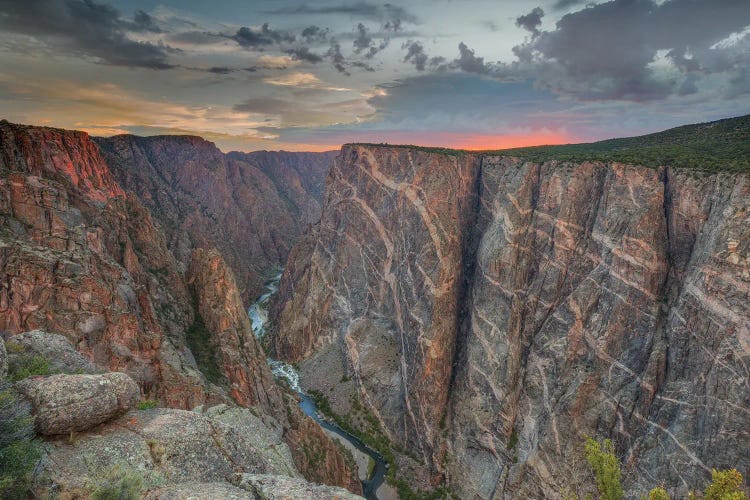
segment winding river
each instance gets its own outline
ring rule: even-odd
[[[278,378],[284,379],[289,385],[300,396],[300,406],[304,413],[314,419],[321,427],[338,436],[348,443],[354,448],[374,460],[375,466],[367,478],[362,480],[362,484],[364,495],[368,500],[378,500],[378,489],[383,485],[388,465],[379,453],[365,445],[361,440],[345,431],[338,426],[321,415],[313,399],[305,393],[300,384],[300,376],[291,365],[278,360],[267,358],[268,363],[274,375]],[[278,285],[282,275],[280,272],[265,284],[266,292],[259,297],[248,309],[253,331],[256,338],[261,339],[267,333],[266,326],[268,322],[268,304],[270,299],[278,290]],[[366,463],[358,467],[368,467]],[[359,474],[361,478],[365,474]]]

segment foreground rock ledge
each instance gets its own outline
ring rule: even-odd
[[[137,384],[127,375],[123,373],[114,372],[101,375],[54,375],[44,378],[29,378],[18,384],[18,389],[31,403],[37,432],[44,435],[54,435],[86,430],[119,416],[133,407],[138,400],[139,392]]]

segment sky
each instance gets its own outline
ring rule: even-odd
[[[0,120],[83,130],[95,135],[134,134],[195,134],[214,142],[224,151],[280,150],[317,151],[336,149],[346,142],[375,142],[480,149],[590,141],[643,134],[676,126],[750,113],[750,0],[414,0],[386,3],[367,0],[161,0],[0,0]]]

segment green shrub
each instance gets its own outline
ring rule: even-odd
[[[157,408],[159,407],[159,401],[155,400],[143,400],[139,402],[137,406],[138,410],[147,410]]]
[[[96,488],[92,493],[90,498],[93,500],[137,500],[141,498],[141,491],[144,489],[143,478],[134,471],[130,470],[123,466],[118,466],[111,469],[106,476],[106,477],[100,480]]]
[[[704,493],[704,500],[747,500],[747,496],[741,491],[743,480],[741,473],[735,469],[721,470],[712,469],[712,481],[706,489]]]
[[[41,456],[41,450],[38,442],[34,439],[33,420],[29,412],[28,405],[24,404],[12,388],[7,385],[0,385],[0,497],[6,499],[25,499],[31,482],[31,472]]]
[[[40,375],[48,375],[52,373],[47,360],[44,356],[36,354],[31,356],[25,355],[21,355],[13,356],[10,360],[8,368],[8,378],[12,381],[19,381],[28,377]]]
[[[603,500],[620,500],[624,498],[624,494],[621,482],[621,476],[620,463],[614,452],[614,447],[610,439],[605,439],[602,444],[588,437],[585,447],[585,457],[595,473],[597,488]]]
[[[652,489],[649,493],[648,500],[671,500],[666,490],[660,487],[657,487]]]

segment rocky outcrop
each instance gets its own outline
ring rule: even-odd
[[[271,152],[223,154],[210,142],[198,137],[184,136],[136,137],[132,135],[96,139],[104,157],[123,188],[136,193],[158,221],[164,232],[170,249],[184,266],[188,266],[193,248],[217,248],[233,270],[246,304],[262,293],[264,283],[285,261],[289,250],[310,223],[315,222],[319,216],[323,182],[334,153],[299,153]]]
[[[707,174],[665,167],[657,169],[609,163],[532,163],[515,158],[393,147],[346,145],[331,171],[320,224],[292,251],[273,312],[278,327],[272,342],[279,358],[300,363],[302,378],[331,396],[333,411],[354,415],[353,396],[401,452],[398,464],[410,470],[401,476],[423,489],[443,481],[462,498],[559,497],[571,492],[586,493],[592,482],[581,454],[584,436],[611,437],[623,462],[627,489],[639,495],[662,481],[677,498],[704,484],[711,467],[750,468],[750,436],[746,429],[750,391],[746,367],[750,356],[749,256],[750,178],[744,174]]]
[[[134,196],[125,196],[102,160],[95,144],[83,133],[10,124],[2,120],[0,129],[0,330],[13,334],[38,329],[62,334],[82,353],[103,368],[126,372],[136,380],[144,392],[173,406],[191,407],[206,400],[205,383],[185,346],[184,333],[193,321],[192,303],[177,263],[167,248],[164,238],[154,225],[148,212]]]
[[[64,336],[45,332],[40,330],[29,331],[9,337],[8,344],[11,350],[9,361],[10,365],[22,365],[25,359],[30,359],[35,357],[43,359],[50,373],[85,374],[93,374],[101,372],[93,363],[78,352]]]
[[[301,491],[334,492],[338,495],[345,495],[345,490],[308,484],[287,460],[280,459],[277,429],[267,425],[249,409],[220,407],[208,409],[205,414],[164,408],[130,412],[116,420],[97,428],[96,432],[77,435],[74,441],[68,438],[48,441],[45,445],[47,453],[35,474],[35,493],[42,497],[51,492],[63,497],[87,497],[93,491],[122,477],[131,477],[146,493],[145,498],[157,499],[202,498],[266,498],[256,496],[255,481],[242,481],[242,474],[259,475],[261,485],[275,480],[280,485],[288,485],[287,492]],[[286,498],[312,498],[303,496],[287,496]],[[350,494],[340,498],[360,498]],[[233,480],[239,474],[241,479]]]
[[[205,331],[210,337],[208,341],[212,349],[211,355],[229,385],[232,398],[243,406],[259,406],[271,414],[278,412],[282,405],[281,395],[267,364],[264,353],[253,335],[249,317],[243,305],[232,273],[217,250],[198,249],[193,252],[188,279]]]
[[[133,407],[138,400],[139,390],[135,382],[124,373],[113,372],[102,375],[72,375],[60,374],[47,377],[31,377],[17,384],[17,388],[30,402],[37,432],[44,435],[54,435],[86,430],[121,415]]]
[[[322,499],[355,500],[363,498],[344,489],[314,484],[299,480],[282,476],[277,476],[257,474],[237,474],[230,479],[232,483],[245,490],[254,493],[256,498],[266,500],[305,499]]]

